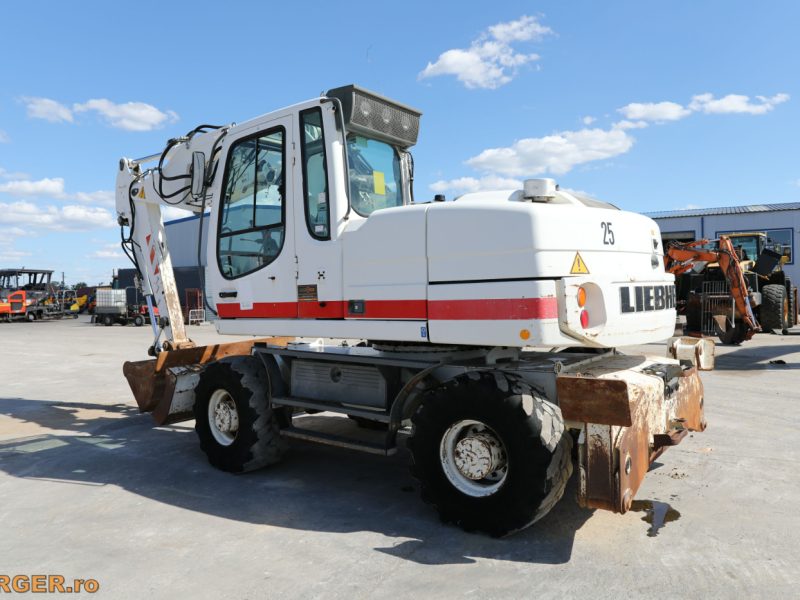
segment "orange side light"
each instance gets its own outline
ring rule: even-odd
[[[585,306],[586,302],[586,292],[584,288],[580,287],[578,291],[577,298],[578,306],[582,308]]]

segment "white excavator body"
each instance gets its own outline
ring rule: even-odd
[[[194,211],[209,210],[205,276],[208,304],[220,316],[215,322],[220,333],[366,339],[420,343],[553,348],[567,346],[611,347],[663,340],[671,335],[675,321],[673,276],[665,273],[659,228],[651,219],[559,190],[552,180],[528,180],[524,190],[467,194],[453,202],[412,203],[409,148],[414,139],[397,140],[380,130],[344,134],[336,116],[338,104],[327,97],[297,105],[224,130],[222,139],[216,129],[177,143],[164,153],[160,171],[141,171],[142,162],[122,160],[117,185],[117,209],[125,219],[131,213],[129,191],[134,186],[143,204],[175,204]],[[193,198],[187,186],[194,154],[200,151],[213,178],[204,189],[205,198]],[[152,253],[149,278],[155,288],[167,257],[165,243]],[[142,240],[146,246],[159,237],[160,223],[153,222]]]
[[[129,362],[122,368],[141,410],[161,424],[194,418],[200,444],[212,465],[236,473],[270,465],[282,457],[287,437],[382,454],[394,453],[403,434],[425,499],[436,507],[443,520],[499,536],[528,526],[548,512],[563,493],[572,470],[572,445],[577,444],[580,505],[625,513],[653,460],[692,431],[705,429],[703,388],[697,371],[713,367],[713,343],[685,338],[669,342],[670,358],[619,354],[615,347],[663,341],[673,333],[676,318],[674,276],[665,272],[659,229],[652,219],[559,189],[552,179],[528,179],[519,190],[468,194],[452,201],[414,202],[412,146],[417,142],[420,112],[352,85],[238,125],[199,127],[150,158],[120,160],[115,191],[124,248],[136,265],[153,320],[152,360]],[[187,337],[161,212],[162,205],[178,206],[198,214],[198,267],[203,269],[205,303],[220,333],[271,337],[199,347]],[[380,443],[318,430],[306,416],[319,413],[345,415],[385,432]]]

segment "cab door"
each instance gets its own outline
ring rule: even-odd
[[[216,221],[209,224],[217,227],[216,248],[209,248],[208,272],[215,274],[212,287],[219,317],[223,319],[242,318],[277,319],[297,318],[298,313],[294,245],[294,218],[291,199],[296,196],[294,172],[293,117],[289,114],[251,127],[228,140],[223,179],[221,184],[220,199],[215,210]]]
[[[340,319],[344,317],[342,290],[342,253],[341,242],[337,239],[334,224],[340,208],[332,201],[331,190],[335,189],[334,163],[331,158],[336,155],[336,148],[333,143],[336,138],[332,104],[328,103],[300,111],[298,117],[298,164],[295,170],[297,201],[295,205],[295,251],[297,258],[297,271],[298,317],[305,319]]]

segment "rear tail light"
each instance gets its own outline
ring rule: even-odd
[[[589,314],[587,310],[582,310],[580,314],[580,320],[581,326],[585,329],[589,327]]]

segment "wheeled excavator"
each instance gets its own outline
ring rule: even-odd
[[[678,313],[686,316],[686,329],[692,336],[714,332],[723,343],[737,344],[750,339],[756,332],[778,330],[783,333],[796,322],[796,289],[780,267],[781,255],[763,245],[764,234],[721,234],[717,240],[702,239],[684,243],[674,242],[665,251],[665,269],[676,276]],[[741,243],[746,239],[752,243],[748,244],[755,252],[752,258]]]
[[[579,504],[620,513],[627,512],[652,461],[691,432],[705,429],[703,388],[698,371],[713,367],[713,342],[680,337],[669,340],[667,357],[618,352],[616,348],[668,339],[675,329],[675,277],[666,271],[658,226],[649,218],[561,190],[552,179],[526,179],[522,189],[468,194],[453,201],[417,202],[413,194],[414,162],[410,151],[417,141],[421,112],[352,84],[331,90],[319,97],[237,124],[199,126],[150,157],[119,160],[115,199],[125,249],[137,268],[152,315],[151,359],[125,363],[123,370],[141,410],[152,413],[158,424],[194,419],[200,446],[213,466],[234,473],[270,466],[285,457],[289,441],[302,440],[384,455],[406,448],[424,500],[434,506],[444,521],[499,537],[523,529],[546,514],[563,494],[577,455]],[[175,205],[196,213],[199,233],[208,224],[204,261],[198,244],[207,307],[220,334],[254,336],[244,341],[196,347],[184,327],[161,212],[163,205]],[[344,416],[376,426],[378,439],[332,432],[318,422]]]
[[[692,292],[688,289],[692,282],[691,274],[704,269],[710,264],[714,264],[721,277],[720,281],[725,284],[723,297],[729,297],[733,302],[733,307],[729,307],[727,302],[716,304],[715,310],[708,311],[720,340],[724,343],[738,344],[748,339],[761,330],[752,306],[760,304],[748,285],[737,253],[729,237],[723,235],[716,240],[703,239],[685,243],[673,243],[665,250],[665,270],[678,278],[686,276],[683,293],[679,293],[678,305],[687,318],[687,328],[698,335],[702,333],[703,308],[701,296]]]

